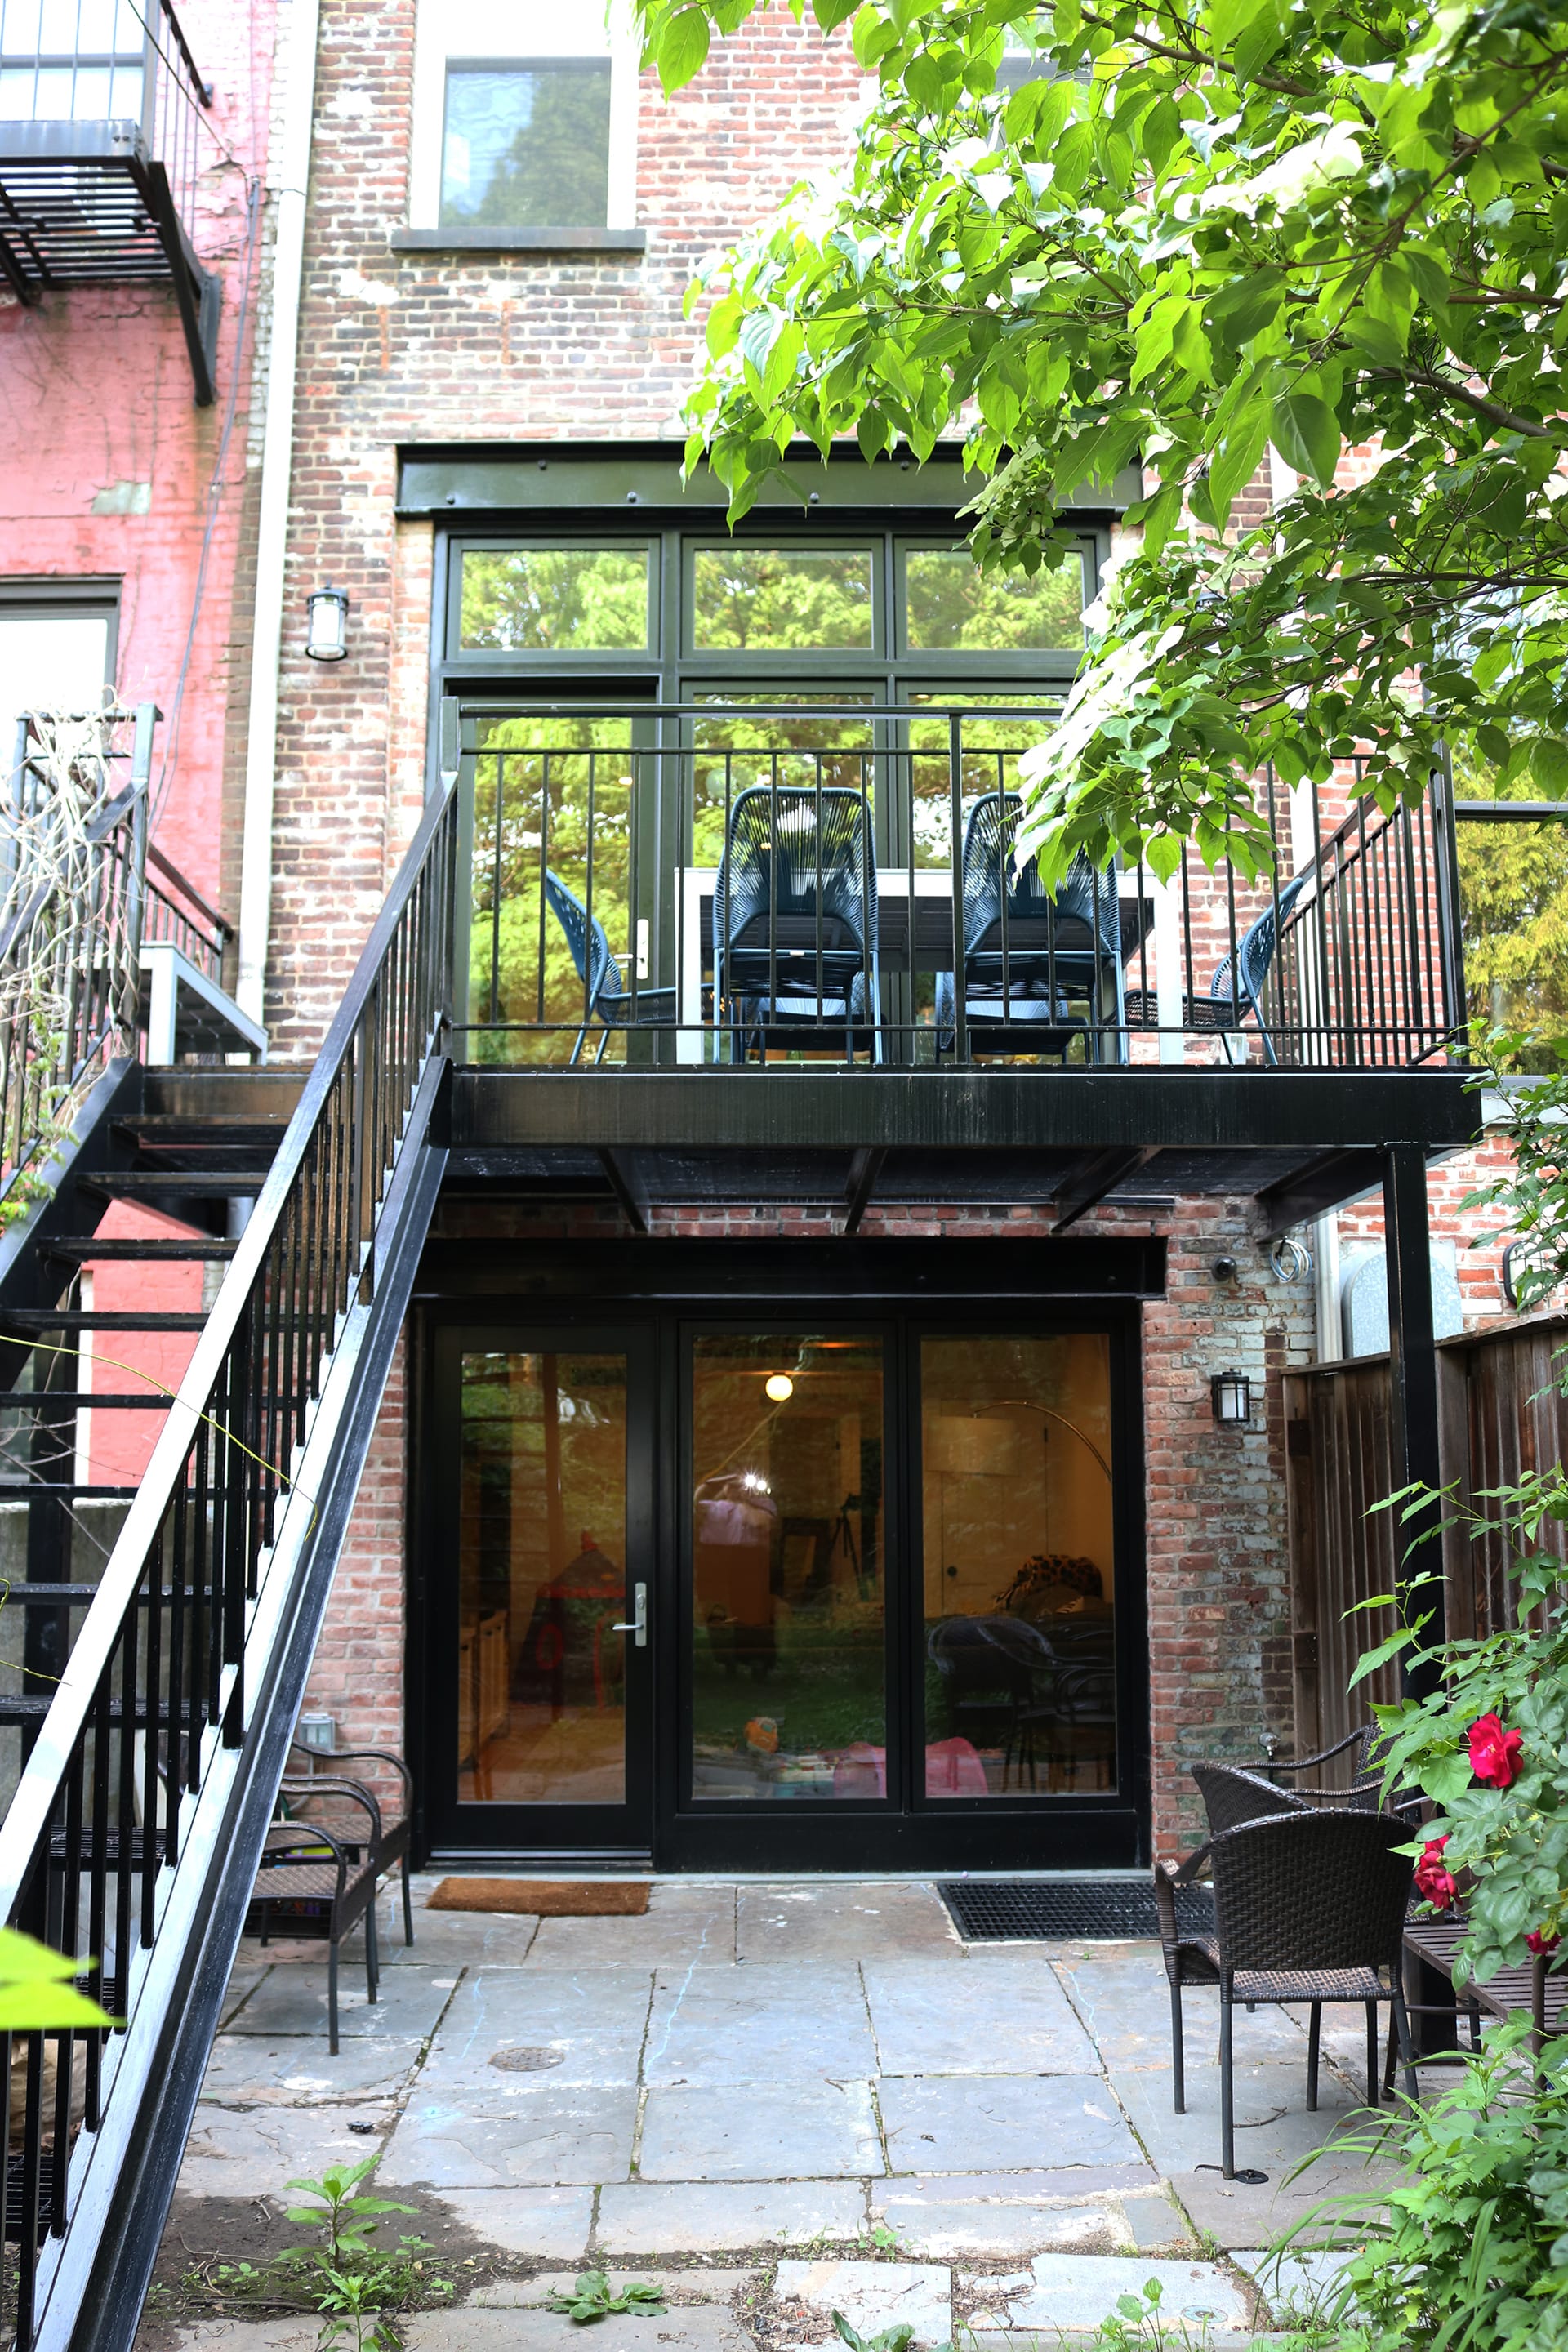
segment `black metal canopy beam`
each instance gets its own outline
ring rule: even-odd
[[[637,1233],[647,1234],[650,1227],[651,1205],[647,1189],[635,1157],[624,1151],[602,1147],[597,1153],[605,1174],[626,1220]]]
[[[1391,1134],[1436,1151],[1463,1148],[1479,1135],[1479,1107],[1461,1071],[1350,1073],[1212,1069],[902,1072],[840,1068],[830,1070],[553,1071],[520,1073],[459,1069],[454,1078],[452,1143],[458,1152],[505,1146],[696,1150],[810,1146],[851,1151],[868,1147],[1111,1149],[1332,1151],[1383,1149]]]
[[[887,1155],[886,1147],[862,1147],[852,1154],[846,1192],[845,1234],[853,1234],[858,1231],[866,1209],[870,1201],[877,1179]]]
[[[1058,1213],[1053,1230],[1058,1234],[1068,1230],[1124,1180],[1135,1173],[1157,1155],[1154,1147],[1114,1146],[1085,1157],[1055,1194]]]
[[[1377,1150],[1368,1150],[1333,1152],[1264,1189],[1257,1197],[1266,1221],[1261,1239],[1271,1242],[1302,1223],[1327,1213],[1381,1186],[1384,1175],[1384,1157]]]

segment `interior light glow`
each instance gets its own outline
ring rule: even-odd
[[[766,1396],[777,1402],[787,1401],[794,1392],[794,1381],[789,1375],[781,1372],[770,1375],[764,1384]]]

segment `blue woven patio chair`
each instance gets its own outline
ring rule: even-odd
[[[1249,1014],[1256,1021],[1267,1065],[1278,1066],[1278,1054],[1263,1012],[1264,992],[1283,927],[1303,889],[1315,877],[1316,866],[1309,866],[1284,885],[1239,940],[1233,953],[1226,954],[1215,968],[1206,997],[1184,997],[1183,1026],[1190,1030],[1238,1031]],[[1136,1027],[1158,1023],[1155,992],[1129,992],[1127,1002],[1128,1018]]]
[[[593,1016],[604,1024],[595,1065],[601,1063],[612,1030],[670,1025],[675,1018],[677,989],[638,985],[635,996],[626,989],[603,926],[595,915],[591,921],[585,906],[553,870],[546,869],[544,878],[546,897],[564,936],[579,982],[584,984],[586,1018],[580,1029],[569,1060],[572,1066],[578,1064]]]
[[[1119,1034],[1123,1023],[1122,948],[1116,879],[1079,856],[1054,895],[1044,887],[1034,857],[1016,867],[1013,852],[1023,805],[1017,793],[986,793],[972,806],[965,826],[962,864],[965,1013],[972,1052],[1066,1055],[1074,1036],[1083,1035],[1092,1049],[1096,1025],[1112,1024]],[[952,1050],[955,1026],[955,983],[952,971],[937,974],[935,1014],[939,1052]]]
[[[744,1060],[752,1047],[842,1051],[847,1060],[864,1045],[879,1060],[877,876],[869,803],[852,787],[763,784],[742,790],[731,805],[714,898],[715,1018],[731,1025],[732,1057]]]

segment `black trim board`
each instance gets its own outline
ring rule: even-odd
[[[503,1072],[459,1068],[453,1082],[453,1150],[505,1145],[696,1149],[779,1147],[805,1141],[821,1148],[1027,1146],[1087,1150],[1119,1146],[1234,1150],[1289,1150],[1320,1153],[1412,1140],[1436,1151],[1464,1148],[1481,1134],[1480,1107],[1464,1071],[1293,1072],[1218,1069],[992,1070],[905,1072],[838,1067],[831,1070],[550,1071]]]

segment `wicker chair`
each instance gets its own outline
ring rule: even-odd
[[[880,1059],[877,871],[869,801],[851,786],[779,784],[748,786],[731,803],[714,897],[715,1016],[731,1026],[733,1058],[744,1060],[752,1048],[841,1049],[847,1060],[864,1044]]]
[[[1175,1891],[1187,1873],[1157,1864],[1154,1884],[1165,1963],[1172,1991],[1173,2057],[1177,2112],[1184,2112],[1181,1990],[1184,1985],[1205,1983],[1219,1987],[1222,2173],[1235,2179],[1232,2016],[1236,2006],[1307,2003],[1312,2008],[1308,2049],[1308,2107],[1316,2107],[1321,2009],[1323,2003],[1363,2003],[1367,2014],[1368,2105],[1378,2105],[1378,2006],[1390,2002],[1408,2091],[1415,2097],[1415,2081],[1403,1992],[1402,1946],[1413,1864],[1398,1849],[1408,1838],[1407,1825],[1394,1817],[1347,1809],[1294,1808],[1223,1830],[1207,1849],[1214,1877],[1215,1924],[1214,1934],[1182,1934],[1176,1921]]]
[[[1276,1776],[1295,1776],[1312,1771],[1344,1755],[1350,1758],[1350,1780],[1347,1788],[1319,1786],[1299,1791],[1309,1798],[1327,1797],[1331,1802],[1359,1810],[1378,1810],[1384,1770],[1376,1759],[1377,1727],[1363,1726],[1324,1749],[1288,1762],[1270,1759],[1254,1769],[1272,1781]]]
[[[546,898],[565,939],[578,979],[584,990],[584,1017],[569,1058],[572,1066],[578,1064],[586,1040],[590,1017],[596,1017],[603,1025],[595,1064],[602,1063],[612,1031],[671,1024],[676,1016],[676,989],[638,984],[635,991],[627,989],[603,924],[553,871],[547,868],[543,878]]]
[[[1238,1033],[1249,1014],[1257,1023],[1266,1064],[1277,1066],[1279,1058],[1264,1011],[1264,996],[1279,935],[1305,886],[1314,878],[1316,868],[1310,866],[1280,887],[1265,909],[1215,968],[1207,997],[1184,994],[1182,1018],[1184,1029]],[[1140,991],[1127,993],[1127,1018],[1133,1026],[1154,1025],[1160,1020],[1156,992]]]

